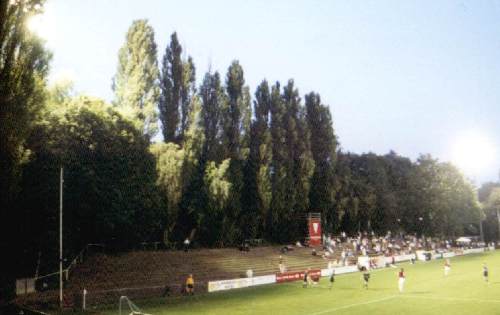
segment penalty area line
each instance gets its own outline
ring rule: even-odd
[[[359,303],[355,303],[339,307],[329,309],[313,313],[306,314],[309,315],[318,315],[330,313],[341,310],[350,308],[364,305],[377,303],[393,299],[399,296],[397,295],[391,295],[393,296],[389,296],[382,298]]]

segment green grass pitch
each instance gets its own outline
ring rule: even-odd
[[[304,289],[301,282],[269,285],[208,294],[200,294],[190,297],[175,298],[145,302],[134,301],[143,311],[154,315],[221,314],[243,315],[250,314],[274,315],[285,314],[289,315],[366,314],[437,314],[441,315],[452,314],[500,314],[500,251],[451,258],[451,273],[445,278],[443,270],[444,261],[418,262],[414,265],[406,263],[398,265],[405,268],[406,274],[405,292],[399,293],[397,283],[397,269],[389,268],[372,271],[368,290],[363,288],[361,273],[337,275],[333,288],[329,289],[328,278],[323,277],[318,285]],[[485,283],[482,276],[482,262],[487,263],[490,272],[489,283]],[[100,313],[105,315],[118,313],[117,309]]]

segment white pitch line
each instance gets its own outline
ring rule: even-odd
[[[483,302],[496,303],[500,303],[500,300],[494,299],[484,299],[464,298],[443,297],[417,296],[419,295],[402,295],[399,297],[406,298],[418,298],[422,299],[441,300],[453,301],[474,302]]]
[[[397,297],[397,295],[391,295],[393,296],[388,296],[380,299],[372,300],[366,302],[358,303],[351,304],[335,308],[333,308],[313,313],[307,314],[310,315],[318,315],[325,314],[341,310],[350,308],[369,304],[377,303],[392,299]]]

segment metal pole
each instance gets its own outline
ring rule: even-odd
[[[60,173],[60,199],[59,223],[60,227],[59,232],[59,262],[60,260],[59,267],[59,296],[60,308],[63,309],[63,180],[63,169],[61,166]]]

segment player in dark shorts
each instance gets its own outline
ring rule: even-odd
[[[363,271],[364,286],[367,290],[368,288],[368,283],[370,278],[370,274],[367,268],[365,267],[363,267],[364,273]]]
[[[332,269],[329,281],[330,282],[329,289],[331,289],[335,280],[335,271],[336,270]]]
[[[488,270],[488,266],[487,268],[486,263],[483,263],[483,275],[485,282],[489,283],[488,282],[488,277],[489,275]]]
[[[186,293],[189,295],[193,295],[194,293],[194,282],[193,275],[191,274],[189,274],[188,278],[186,280]]]
[[[303,284],[303,288],[307,288],[308,282],[308,271],[307,269],[304,273]]]

